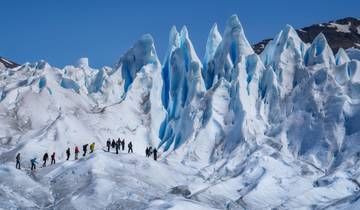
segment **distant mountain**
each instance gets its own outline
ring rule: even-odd
[[[3,66],[5,66],[7,68],[13,68],[18,66],[20,65],[16,63],[5,58],[0,56],[0,67]]]
[[[321,32],[325,35],[330,46],[335,54],[339,48],[349,49],[347,48],[356,48],[360,49],[360,20],[353,17],[349,17],[341,19],[337,20],[328,22],[329,23],[316,24],[296,30],[296,31],[303,42],[307,43],[311,43],[317,35]],[[258,55],[263,51],[267,44],[271,39],[264,39],[258,43],[253,45],[254,50]]]

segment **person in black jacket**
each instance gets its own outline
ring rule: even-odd
[[[54,164],[55,164],[55,152],[53,152],[53,154],[51,156],[51,165]]]
[[[16,157],[16,169],[20,169],[20,153],[18,153]]]
[[[106,143],[107,149],[108,147],[108,152],[110,152],[111,143],[110,138],[109,138]]]
[[[121,146],[123,151],[125,150],[125,140],[124,138],[121,142]]]
[[[131,153],[129,152],[133,153],[133,146],[131,140],[128,144],[128,153]]]
[[[146,157],[149,157],[149,148],[147,146],[145,150]]]
[[[113,138],[112,143],[111,145],[113,149],[115,148],[116,144],[115,140]]]
[[[154,156],[154,160],[157,161],[157,149],[155,147],[154,150],[152,152]]]
[[[83,145],[83,153],[84,151],[83,156],[85,156],[86,155],[87,149],[88,144],[84,144],[86,145]]]
[[[45,153],[43,157],[43,162],[44,160],[42,167],[46,167],[46,163],[49,158],[48,153]]]
[[[116,147],[115,145],[116,149],[116,154],[118,154],[120,149],[121,143],[121,142],[120,138],[119,138],[116,143]]]
[[[69,160],[70,154],[70,149],[69,147],[66,151],[67,159],[65,160]]]

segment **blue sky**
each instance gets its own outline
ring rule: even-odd
[[[327,0],[310,0],[292,1],[288,0],[256,1],[225,0],[221,1],[209,0],[184,0],[180,1],[150,0],[113,1],[107,0],[0,0],[0,55],[21,63],[28,61],[33,62],[43,59],[49,62],[52,66],[62,67],[67,64],[74,64],[79,57],[89,57],[90,65],[96,67],[107,65],[111,66],[142,34],[149,33],[154,37],[156,48],[161,61],[166,51],[168,43],[168,34],[171,26],[176,25],[179,29],[183,24],[188,27],[190,37],[199,56],[203,56],[208,33],[213,23],[217,22],[221,33],[228,17],[233,14],[238,14],[250,43],[254,43],[265,38],[274,37],[286,24],[290,24],[297,28],[349,16],[360,17],[360,0],[352,0],[333,1]]]

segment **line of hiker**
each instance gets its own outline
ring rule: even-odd
[[[147,158],[149,158],[152,154],[155,161],[157,160],[157,150],[155,147],[153,150],[151,146],[147,147],[146,148],[145,153]]]
[[[77,145],[76,147],[75,145],[74,154],[75,154],[74,159],[77,160],[78,160],[79,156],[80,150]],[[69,147],[66,151],[66,158],[67,156],[66,160],[69,160],[70,158],[71,153],[71,149]],[[91,145],[90,143],[89,150],[90,148],[90,153],[93,153],[95,149],[95,144],[94,141]],[[84,144],[82,150],[83,148],[83,156],[86,156],[88,144]]]
[[[46,152],[43,157],[43,163],[42,167],[46,167],[46,164],[49,158],[49,156],[47,152]],[[56,160],[55,162],[55,152],[53,152],[53,154],[51,156],[51,165],[55,164]],[[32,165],[34,164],[31,165],[35,167],[33,168],[36,168],[36,165]],[[35,162],[34,160],[33,162]]]
[[[115,139],[112,139],[112,142],[110,138],[106,141],[107,152],[110,152],[110,148],[112,148],[116,150],[116,154],[119,154],[119,150],[125,151],[125,139],[121,140],[119,137],[117,141],[116,142]],[[156,161],[158,157],[158,153],[156,148],[152,149],[151,145],[150,147],[146,147],[145,153],[146,157],[150,157],[152,154],[155,161]],[[31,164],[31,171],[36,170],[36,167],[38,163],[36,157],[30,160]],[[21,155],[19,152],[16,157],[16,167],[17,169],[21,169],[21,165],[20,161],[21,159]],[[47,161],[49,160],[49,156],[47,152],[43,155],[43,163],[42,167],[46,167]],[[78,146],[75,146],[74,151],[75,157],[74,155],[74,160],[78,160],[80,151]],[[51,156],[51,165],[56,164],[56,155],[54,151]],[[131,141],[127,144],[128,149],[128,153],[133,153],[133,145]],[[67,147],[66,154],[66,158],[67,162],[70,158],[71,154],[71,149]],[[83,148],[83,156],[86,156],[88,145],[89,144],[84,144],[82,150]],[[95,148],[95,144],[94,142],[89,146],[90,152],[91,153],[93,153]]]
[[[36,170],[36,167],[38,163],[36,156],[35,158],[30,159],[31,167],[31,171]],[[17,169],[21,169],[21,165],[20,161],[21,159],[21,155],[19,152],[16,157],[16,167]],[[47,163],[48,159],[49,161],[49,156],[47,152],[43,155],[43,162],[42,167],[46,167]],[[75,146],[74,152],[75,154],[75,160],[78,160],[78,156],[80,152],[78,146]],[[56,155],[54,151],[51,156],[51,165],[56,164]],[[83,145],[83,156],[85,156],[87,152],[87,150],[88,144],[84,144],[86,145]],[[95,143],[91,143],[89,149],[90,147],[90,153],[93,153],[95,148]],[[71,154],[70,149],[69,147],[66,151],[67,160],[69,160]]]
[[[123,152],[125,149],[125,139],[121,140],[119,137],[117,141],[114,140],[116,139],[112,139],[112,142],[110,138],[109,138],[106,143],[107,148],[107,152],[110,152],[110,148],[112,148],[116,150],[116,154],[119,154],[120,147]],[[127,146],[128,146],[128,153],[133,153],[133,146],[131,141],[130,141]]]
[[[119,153],[120,148],[123,152],[125,149],[125,139],[121,140],[119,137],[117,141],[114,139],[111,140],[109,137],[106,143],[107,151],[109,153],[111,148],[115,149],[117,155]],[[146,147],[145,153],[146,157],[150,157],[152,154],[155,161],[156,161],[158,157],[158,153],[156,148],[152,149],[151,145],[150,147]],[[131,141],[130,141],[127,146],[128,146],[128,153],[133,153],[133,146]]]

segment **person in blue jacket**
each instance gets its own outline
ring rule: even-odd
[[[32,159],[31,159],[30,163],[31,161],[31,170],[36,170],[36,164],[38,164],[37,159],[36,161],[36,157]]]

